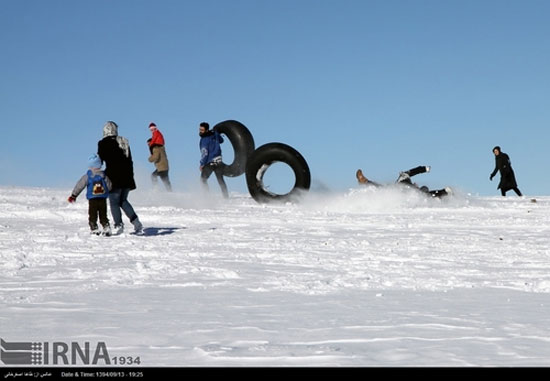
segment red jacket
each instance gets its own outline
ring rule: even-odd
[[[150,147],[154,145],[160,145],[164,146],[165,144],[164,138],[161,132],[157,129],[155,129],[152,136],[151,140],[148,141],[148,143]]]

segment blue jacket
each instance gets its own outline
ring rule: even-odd
[[[87,190],[86,194],[88,199],[99,198],[107,198],[112,187],[112,183],[110,179],[105,174],[101,169],[95,168],[88,170],[86,174],[82,176],[75,186],[73,190],[71,195],[76,199],[81,192],[85,189]]]
[[[218,132],[214,131],[207,131],[201,138],[199,144],[201,154],[200,165],[204,166],[215,160],[213,159],[220,158],[222,154],[220,144],[224,142],[223,138]]]
[[[109,186],[105,180],[105,176],[103,172],[97,173],[92,172],[92,170],[88,170],[87,173],[88,178],[87,185],[87,191],[86,195],[88,200],[98,198],[108,198],[109,194]]]

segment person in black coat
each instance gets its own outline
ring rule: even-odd
[[[505,196],[507,191],[512,190],[519,196],[522,196],[522,194],[518,188],[514,172],[511,166],[511,162],[508,155],[502,152],[500,146],[493,147],[493,152],[495,156],[495,167],[494,171],[490,174],[490,180],[492,181],[497,172],[500,171],[501,177],[499,184],[497,188],[501,190],[502,196]]]
[[[109,121],[103,126],[103,138],[98,144],[98,155],[106,164],[105,174],[111,179],[112,185],[112,189],[109,195],[110,206],[115,226],[115,233],[120,234],[123,230],[123,226],[121,210],[125,213],[134,227],[135,233],[141,233],[143,228],[139,219],[132,206],[127,199],[130,191],[136,189],[136,184],[134,178],[133,163],[129,143],[127,139],[118,135],[118,127],[115,122]]]

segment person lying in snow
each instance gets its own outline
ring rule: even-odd
[[[429,188],[425,186],[420,187],[416,184],[411,181],[411,177],[420,174],[425,173],[430,171],[431,167],[429,166],[419,166],[406,171],[400,172],[398,179],[396,180],[396,184],[401,184],[411,188],[416,189],[433,197],[440,197],[448,195],[452,193],[451,189],[447,186],[445,189],[435,190],[429,190]],[[363,174],[362,170],[358,169],[356,173],[356,177],[359,183],[363,185],[369,185],[377,187],[380,187],[381,185],[366,178]]]

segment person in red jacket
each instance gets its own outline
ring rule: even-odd
[[[148,141],[150,146],[156,144],[163,146],[165,145],[165,141],[163,136],[162,134],[154,122],[149,123],[149,128],[152,134],[152,138]]]
[[[163,181],[167,191],[172,191],[172,189],[168,174],[169,169],[169,165],[165,147],[165,141],[163,135],[158,129],[155,123],[151,122],[149,126],[152,136],[151,138],[147,140],[149,148],[151,154],[148,160],[155,164],[156,170],[150,175],[155,189],[159,178]]]

